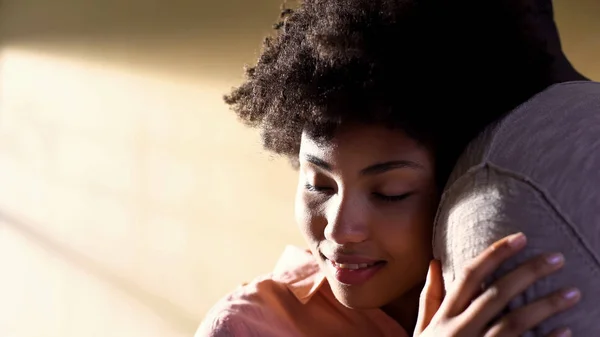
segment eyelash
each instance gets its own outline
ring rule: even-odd
[[[375,194],[377,198],[378,198],[385,202],[398,202],[403,200],[410,196],[413,193],[404,193],[406,194],[392,196],[388,196],[380,194]]]
[[[396,202],[401,201],[409,197],[413,193],[406,193],[401,195],[389,196],[377,193],[374,193],[375,197],[385,202]],[[314,186],[308,183],[305,184],[305,189],[311,192],[323,193],[331,189],[329,188],[325,188]]]
[[[322,193],[330,189],[331,188],[324,188],[315,186],[308,183],[305,183],[305,189],[312,192],[317,192]]]

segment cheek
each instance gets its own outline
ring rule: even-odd
[[[325,224],[323,224],[324,220],[315,206],[310,204],[304,195],[304,191],[299,188],[296,194],[295,205],[295,220],[303,236],[309,243],[321,241],[324,235]]]
[[[433,221],[435,214],[435,209],[431,207],[431,200],[415,200],[411,203],[404,204],[394,215],[387,218],[381,232],[377,235],[381,239],[390,255],[394,255],[397,258],[406,258],[406,254],[418,258],[416,254],[429,256],[432,249],[431,245],[432,237]]]

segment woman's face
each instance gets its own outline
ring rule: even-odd
[[[362,309],[382,307],[402,299],[403,295],[421,287],[425,278],[432,252],[431,241],[432,226],[438,199],[434,176],[434,162],[432,153],[402,132],[389,129],[382,126],[347,125],[341,128],[330,142],[319,143],[303,133],[299,157],[300,165],[299,181],[296,199],[296,218],[302,232],[325,273],[334,294],[341,303],[351,308]]]

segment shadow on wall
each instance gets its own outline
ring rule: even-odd
[[[263,36],[270,31],[270,25],[278,16],[281,0],[246,1],[242,0],[222,1],[109,0],[101,1],[58,0],[49,2],[40,0],[4,0],[0,14],[0,32],[4,45],[31,48],[60,56],[79,57],[93,61],[110,61],[130,67],[149,67],[154,72],[168,72],[172,75],[211,77],[220,81],[240,79],[242,64],[253,61]]]
[[[0,32],[5,45],[25,46],[51,53],[122,63],[126,66],[149,67],[154,71],[166,72],[183,76],[209,76],[218,80],[236,81],[241,77],[240,66],[254,59],[263,36],[270,32],[269,26],[277,17],[279,7],[284,0],[247,1],[235,0],[226,2],[205,0],[201,1],[129,0],[125,1],[115,0],[97,1],[59,0],[50,2],[38,0],[3,0],[0,16]],[[593,0],[555,0],[555,7],[566,49],[575,63],[586,73],[597,73],[600,50],[588,47],[600,40],[600,24],[597,17],[600,12],[600,2]]]

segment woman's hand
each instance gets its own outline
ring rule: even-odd
[[[565,262],[561,254],[541,255],[526,262],[497,281],[484,290],[480,289],[483,283],[502,263],[522,249],[526,244],[526,237],[520,233],[499,240],[479,255],[464,271],[463,277],[457,281],[456,286],[444,296],[444,291],[441,267],[438,261],[431,262],[425,287],[421,295],[420,309],[414,337],[497,337],[520,336],[550,317],[571,307],[579,301],[581,295],[577,289],[565,289],[549,295],[516,310],[492,322],[515,296],[519,295],[535,282],[546,276],[559,270]],[[567,327],[552,332],[549,337],[561,337],[572,336]]]

